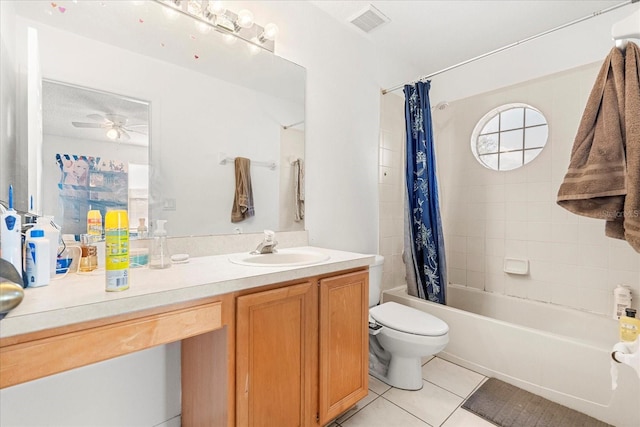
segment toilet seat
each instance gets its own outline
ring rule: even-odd
[[[447,334],[449,330],[448,325],[440,319],[427,313],[393,302],[387,302],[369,309],[369,315],[378,323],[388,328],[401,332],[424,336],[441,336]]]

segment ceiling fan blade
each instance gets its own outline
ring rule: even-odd
[[[124,129],[120,128],[120,134],[121,138],[119,139],[126,140],[130,140],[130,135]]]
[[[127,124],[128,118],[125,116],[119,114],[111,113],[106,113],[105,115],[105,119],[106,121],[114,124],[119,126],[123,126]]]
[[[74,127],[83,128],[100,128],[104,127],[103,124],[99,123],[92,123],[76,122],[72,122],[72,124]]]
[[[124,130],[131,133],[135,133],[143,135],[147,135],[147,132],[139,130],[131,129],[128,127],[124,128],[121,128]]]
[[[86,117],[102,122],[107,121],[107,118],[99,114],[90,114]]]
[[[143,124],[127,124],[126,128],[141,127],[148,127],[148,124],[141,123]]]

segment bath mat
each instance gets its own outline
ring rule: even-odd
[[[490,378],[475,391],[465,402],[462,407],[496,425],[503,427],[555,427],[559,426],[566,427],[613,427],[594,418],[541,397],[494,378]]]

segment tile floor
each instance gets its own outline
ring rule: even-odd
[[[369,394],[354,408],[337,419],[330,427],[480,427],[495,427],[494,425],[461,408],[462,403],[486,380],[485,376],[439,358],[435,356],[424,363],[422,368],[423,388],[418,391],[407,391],[391,387],[371,376],[369,378]]]

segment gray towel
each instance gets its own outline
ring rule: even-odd
[[[304,178],[304,165],[302,159],[298,159],[293,162],[294,184],[295,213],[295,221],[298,222],[303,220],[305,215],[305,201]]]
[[[231,221],[234,223],[242,221],[255,215],[255,210],[253,204],[253,200],[250,170],[250,159],[247,158],[237,157],[234,162],[235,168],[235,193],[231,216]]]

